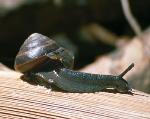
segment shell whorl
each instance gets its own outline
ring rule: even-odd
[[[38,33],[33,33],[35,34],[31,34],[25,41],[21,47],[19,51],[18,55],[28,54],[28,57],[34,58],[32,57],[37,57],[46,53],[49,52],[53,51],[59,48],[59,47],[56,43],[56,42],[43,35]],[[45,50],[46,48],[46,52]]]
[[[15,69],[20,71],[22,72],[26,72],[33,69],[33,68],[49,59],[54,60],[64,63],[64,68],[66,64],[69,68],[72,67],[73,64],[71,64],[68,62],[72,61],[71,63],[75,60],[74,59],[72,55],[65,49],[57,45],[56,42],[49,38],[43,35],[38,33],[33,33],[35,34],[31,34],[25,41],[21,47],[16,57],[15,64]],[[63,53],[68,56],[69,55],[68,59],[63,59],[66,57],[62,55]],[[64,50],[59,50],[62,49]],[[54,58],[55,56],[55,60]],[[61,58],[61,62],[60,60]]]

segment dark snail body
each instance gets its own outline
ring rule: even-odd
[[[120,92],[127,92],[131,90],[128,85],[128,84],[125,80],[118,76],[109,75],[105,75],[93,74],[79,72],[70,70],[70,69],[63,68],[58,71],[59,72],[55,71],[55,73],[56,75],[54,79],[54,83],[59,87],[70,92],[95,92],[100,91],[107,88],[112,88],[116,89]]]
[[[134,65],[135,64],[132,64],[122,73],[119,76],[107,75],[92,74],[75,71],[71,70],[73,66],[74,58],[72,54],[67,50],[59,46],[52,40],[47,37],[40,34],[34,33],[27,39],[21,47],[19,52],[17,56],[16,55],[15,65],[15,69],[26,74],[32,74],[32,77],[34,77],[42,82],[45,82],[42,84],[47,85],[55,84],[58,87],[69,92],[95,92],[100,91],[104,89],[111,88],[117,89],[120,92],[127,93],[131,91],[131,89],[129,86],[127,81],[122,78]]]

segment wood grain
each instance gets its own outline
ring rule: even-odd
[[[94,93],[81,93],[83,94],[75,93],[68,93],[58,92],[52,91],[41,86],[34,86],[22,81],[20,78],[21,74],[13,71],[6,68],[0,68],[0,118],[8,118],[6,119],[13,118],[18,119],[23,118],[28,119],[32,118],[33,119],[44,119],[48,118],[57,119],[99,119],[119,119],[117,118],[126,119],[146,119],[150,118],[150,95],[139,91],[134,90],[134,95],[123,94],[115,93],[102,92]]]

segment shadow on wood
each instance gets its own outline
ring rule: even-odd
[[[105,92],[89,93],[81,93],[83,94],[75,93],[65,93],[52,91],[45,88],[41,86],[37,86],[31,85],[19,79],[21,74],[8,69],[3,66],[1,66],[0,71],[0,117],[3,118],[16,118],[14,119],[21,118],[46,118],[63,119],[61,118],[70,119],[75,119],[79,118],[86,119],[109,118],[121,118],[126,119],[133,118],[137,119],[150,118],[150,95],[139,91],[134,90],[134,95],[123,94],[115,93],[117,94]]]

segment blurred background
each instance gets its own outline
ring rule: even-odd
[[[14,63],[14,59],[21,45],[28,36],[33,33],[37,32],[47,36],[55,40],[59,44],[68,49],[75,55],[75,69],[79,69],[95,61],[95,59],[99,56],[110,53],[116,50],[117,45],[117,40],[120,38],[125,38],[129,40],[136,35],[126,19],[122,9],[121,0],[0,0],[0,62],[1,62],[11,68],[13,68]],[[150,0],[131,0],[129,1],[132,12],[134,16],[138,21],[142,30],[146,29],[149,25],[150,21]]]
[[[10,67],[13,67],[14,58],[19,49],[20,46],[29,35],[35,32],[37,32],[47,36],[51,38],[58,37],[54,39],[60,40],[65,39],[67,43],[69,43],[73,46],[67,45],[74,49],[72,49],[76,57],[76,62],[75,66],[79,68],[93,61],[97,55],[103,54],[112,51],[115,47],[111,45],[103,43],[99,40],[90,38],[89,33],[86,34],[86,26],[95,23],[104,27],[119,36],[124,35],[131,36],[135,35],[126,20],[122,10],[121,4],[119,0],[74,0],[76,1],[70,0],[0,0],[0,57],[0,61]],[[143,29],[149,25],[150,17],[149,10],[150,12],[150,0],[137,0],[135,1],[131,1],[132,10],[141,25]]]

